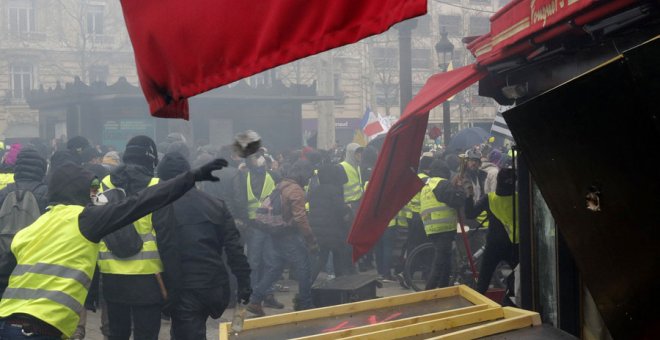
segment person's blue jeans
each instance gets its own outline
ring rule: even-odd
[[[375,253],[377,269],[378,274],[385,278],[389,278],[391,275],[391,265],[392,261],[393,245],[393,239],[396,233],[396,229],[393,227],[388,227],[383,234],[378,242],[375,247]]]
[[[281,276],[286,263],[290,264],[291,268],[294,272],[299,288],[297,302],[298,309],[307,309],[313,307],[311,295],[311,288],[312,284],[311,275],[311,261],[308,249],[301,236],[297,233],[288,233],[284,235],[272,235],[272,244],[274,245],[275,253],[272,257],[264,257],[266,268],[264,275],[255,288],[251,298],[251,303],[258,304],[268,295],[268,291]]]
[[[256,289],[256,285],[260,282],[272,261],[264,260],[266,258],[272,257],[273,250],[272,239],[271,235],[261,230],[254,226],[251,226],[249,235],[247,238],[247,256],[251,271],[250,278],[253,291]],[[272,294],[274,291],[274,286],[269,288],[268,294]],[[253,224],[257,222],[251,221],[249,222]]]
[[[9,324],[2,320],[0,320],[0,340],[17,340],[21,339],[40,340],[57,340],[62,339],[59,337],[36,335],[29,336],[24,334],[22,327]]]

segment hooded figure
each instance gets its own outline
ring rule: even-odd
[[[106,255],[98,261],[104,297],[107,302],[110,338],[114,336],[129,338],[131,331],[131,320],[124,317],[133,313],[134,333],[137,338],[157,336],[160,325],[159,315],[163,298],[159,284],[154,275],[162,270],[162,263],[158,257],[150,254],[158,253],[154,235],[154,225],[152,216],[146,216],[133,224],[144,242],[141,252],[135,255],[140,260],[127,260]],[[128,140],[123,156],[123,164],[114,169],[109,176],[102,179],[101,183],[103,190],[114,188],[122,188],[129,197],[159,182],[154,177],[154,170],[158,163],[157,149],[153,140],[146,136],[140,135]],[[112,254],[103,242],[101,248],[101,254]]]
[[[217,318],[221,316],[228,304],[231,295],[235,295],[237,291],[230,291],[229,276],[223,257],[224,252],[232,274],[237,277],[239,298],[247,300],[251,294],[250,281],[250,269],[240,241],[240,235],[234,224],[233,218],[222,201],[197,189],[192,189],[174,203],[158,211],[153,214],[159,250],[164,267],[164,279],[169,295],[164,311],[171,316],[173,334],[176,339],[204,339],[206,334],[206,321],[208,317]],[[184,156],[178,153],[167,153],[157,167],[161,180],[167,180],[189,171],[190,165]]]
[[[356,143],[349,143],[346,148],[345,159],[340,164],[344,171],[347,180],[343,186],[344,201],[348,204],[356,211],[363,192],[364,184],[362,171],[360,165],[362,158],[363,147]]]
[[[318,170],[319,185],[311,188],[308,194],[309,206],[309,219],[310,225],[319,243],[320,252],[318,261],[313,271],[312,280],[316,278],[327,260],[331,252],[333,256],[334,270],[336,276],[348,275],[351,271],[351,251],[346,241],[350,227],[348,221],[352,212],[343,202],[342,186],[344,175],[340,167],[327,165]]]
[[[46,160],[42,158],[36,150],[26,148],[19,153],[16,160],[14,179],[15,183],[9,185],[0,191],[0,208],[6,197],[7,194],[17,189],[28,190],[32,192],[36,199],[41,213],[45,211],[48,201],[47,196],[48,192],[48,188],[44,183],[47,165]]]

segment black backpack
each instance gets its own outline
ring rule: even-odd
[[[4,273],[11,272],[15,265],[15,260],[11,252],[11,244],[17,232],[30,225],[41,216],[37,200],[32,192],[43,183],[38,185],[31,190],[19,189],[15,184],[10,184],[7,188],[12,192],[9,192],[0,208],[0,273]]]
[[[107,235],[102,239],[112,254],[119,258],[127,258],[138,254],[142,249],[144,243],[134,225],[132,223]],[[102,205],[120,201],[126,198],[126,194],[124,190],[120,188],[115,188],[111,189],[107,189],[97,195],[98,204]]]

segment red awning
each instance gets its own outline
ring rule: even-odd
[[[566,1],[546,0],[513,0],[490,18],[491,24],[490,32],[471,41],[467,47],[477,59],[477,63],[482,66],[494,64],[511,57],[527,56],[545,42],[552,39],[570,34],[587,34],[581,29],[582,25],[599,20],[637,2],[636,0],[616,0],[611,1],[589,0],[570,0]]]
[[[356,260],[374,246],[383,233],[389,222],[398,212],[423,186],[417,175],[419,156],[428,122],[428,112],[434,107],[441,104],[447,99],[483,78],[487,72],[477,69],[473,64],[445,73],[437,74],[431,77],[408,105],[399,121],[391,128],[386,137],[364,197],[348,238],[348,242],[353,246],[353,260]]]
[[[135,53],[137,68],[142,89],[149,104],[152,116],[188,119],[188,107],[187,98],[291,61],[354,42],[366,37],[383,32],[394,24],[403,20],[425,14],[427,9],[426,0],[344,0],[322,1],[292,0],[188,0],[121,0],[125,19]]]

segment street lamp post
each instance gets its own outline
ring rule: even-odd
[[[448,33],[447,34],[446,30],[444,26],[442,27],[441,38],[435,46],[435,49],[439,60],[442,60],[439,66],[442,70],[446,72],[451,61],[453,57],[454,46],[447,37]],[[450,104],[448,100],[443,103],[443,126],[444,144],[446,148],[449,144],[451,132]]]

